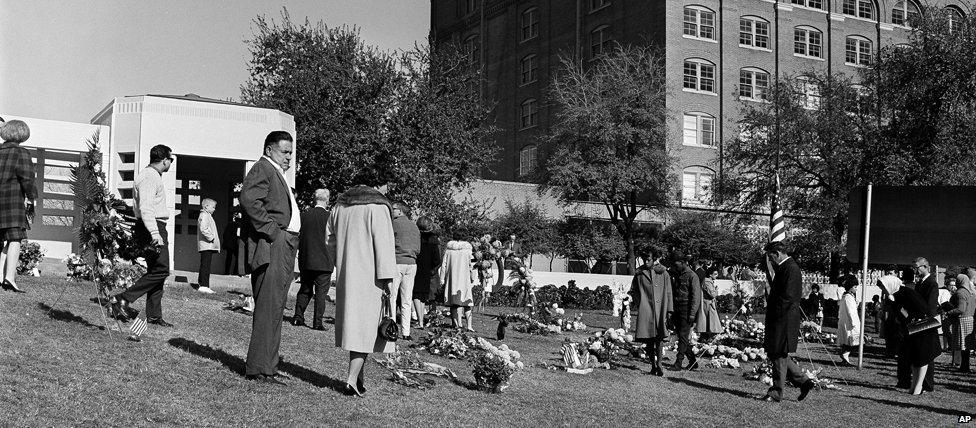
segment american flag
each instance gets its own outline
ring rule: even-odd
[[[775,175],[775,183],[774,192],[771,200],[770,221],[770,227],[769,242],[777,242],[782,241],[786,238],[785,225],[785,221],[784,214],[778,203],[778,197],[780,190],[780,182],[778,172]],[[768,279],[770,284],[775,275],[772,263],[768,258],[766,259]]]
[[[137,337],[138,337],[145,333],[148,327],[147,323],[144,319],[136,317],[133,322],[130,326],[130,332]]]

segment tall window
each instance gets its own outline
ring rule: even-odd
[[[609,26],[605,25],[593,30],[590,35],[591,58],[596,58],[602,55],[610,52],[612,45],[612,40],[609,31]]]
[[[872,0],[843,0],[842,10],[843,14],[867,19],[875,19],[875,15],[874,6]]]
[[[683,88],[692,90],[708,92],[714,92],[715,78],[715,68],[714,64],[708,61],[700,59],[688,59],[684,61],[683,72]]]
[[[818,30],[812,27],[796,27],[794,33],[794,54],[798,55],[818,58],[822,58],[822,33]]]
[[[710,147],[715,145],[716,141],[716,121],[714,117],[705,113],[693,112],[683,114],[683,138],[682,142],[684,146]]]
[[[818,83],[806,77],[797,77],[797,93],[804,108],[811,110],[819,109],[821,99],[820,90]]]
[[[535,126],[538,124],[538,105],[536,99],[528,99],[521,104],[521,122],[520,120],[521,128],[523,129]]]
[[[958,7],[952,6],[948,6],[946,9],[947,16],[949,23],[950,32],[960,31],[964,21],[964,14]]]
[[[522,13],[521,40],[524,41],[537,37],[539,32],[539,15],[538,8],[534,7],[526,10]]]
[[[533,145],[528,145],[521,149],[519,156],[519,176],[524,177],[530,175],[535,171],[537,164],[537,146]]]
[[[770,79],[769,75],[766,71],[756,68],[744,68],[740,70],[740,77],[739,94],[741,98],[752,100],[766,100],[769,89],[769,83]]]
[[[745,16],[740,18],[740,27],[739,42],[740,46],[748,46],[765,49],[769,49],[769,22],[761,18],[750,16]]]
[[[688,167],[683,170],[682,177],[682,202],[688,204],[710,204],[712,183],[714,178],[714,171],[703,167]]]
[[[521,77],[520,84],[524,85],[530,83],[537,81],[537,68],[536,55],[528,55],[521,60]]]
[[[921,9],[915,1],[909,0],[905,1],[900,1],[896,3],[894,8],[892,11],[892,23],[897,25],[910,26],[920,18],[921,14]]]
[[[791,3],[795,5],[807,7],[817,9],[823,9],[823,0],[791,0]]]
[[[465,51],[469,64],[472,69],[476,69],[480,67],[480,39],[478,35],[473,35],[464,40]]]
[[[852,65],[867,66],[871,64],[872,50],[872,42],[864,37],[858,36],[849,36],[846,38],[845,49],[845,64]]]
[[[590,0],[590,10],[593,11],[600,9],[610,4],[610,0]]]
[[[683,34],[686,36],[711,40],[715,40],[715,13],[710,9],[700,6],[688,6],[684,8],[683,29]]]

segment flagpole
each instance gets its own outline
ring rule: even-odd
[[[858,361],[858,369],[862,369],[865,337],[864,335],[866,322],[865,318],[866,314],[866,287],[869,280],[868,271],[868,262],[870,233],[871,211],[873,185],[870,182],[867,187],[866,198],[865,219],[862,264],[861,299],[860,314],[860,327]]]

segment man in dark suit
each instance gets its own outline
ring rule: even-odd
[[[788,377],[793,384],[800,385],[801,391],[797,401],[802,401],[814,387],[813,381],[802,372],[797,364],[790,358],[789,354],[796,352],[801,321],[800,307],[802,292],[802,273],[797,263],[787,254],[784,242],[770,242],[765,246],[764,250],[773,267],[772,280],[767,300],[765,323],[765,334],[764,347],[771,362],[773,385],[769,389],[764,400],[778,402],[782,400],[783,388]]]
[[[312,330],[324,330],[323,319],[327,294],[331,284],[332,264],[329,260],[326,243],[326,228],[329,217],[328,205],[330,196],[329,189],[316,189],[315,194],[316,206],[302,214],[298,253],[298,259],[301,287],[298,293],[292,323],[295,327],[305,325],[304,314],[310,300],[314,297]]]
[[[934,275],[931,274],[931,268],[927,259],[920,257],[914,260],[913,270],[915,274],[914,289],[926,304],[927,312],[929,316],[936,316],[938,309],[938,298],[939,286]],[[899,354],[897,375],[898,377],[898,387],[908,388],[911,384],[911,366],[906,357]],[[935,365],[930,363],[923,384],[923,391],[930,392],[934,391],[934,373]]]
[[[692,349],[691,338],[692,331],[697,321],[698,314],[702,300],[702,291],[698,276],[691,268],[689,258],[679,253],[673,254],[675,269],[675,273],[672,277],[673,289],[672,293],[673,299],[673,314],[672,318],[678,338],[678,346],[677,355],[671,370],[679,371],[683,369],[682,363],[686,356],[689,360],[688,370],[693,370],[698,368],[696,356]]]
[[[251,227],[248,243],[249,262],[252,268],[251,281],[255,304],[252,325],[252,332],[246,362],[246,377],[262,382],[284,385],[277,374],[283,314],[288,290],[292,281],[295,258],[301,222],[297,204],[285,177],[285,171],[289,169],[293,151],[293,138],[286,131],[274,131],[267,135],[264,145],[264,154],[251,168],[244,180],[239,202]]]

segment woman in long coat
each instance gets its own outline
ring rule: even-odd
[[[856,282],[844,282],[843,284],[846,288],[839,303],[837,334],[837,342],[840,347],[840,357],[845,364],[851,365],[850,357],[850,353],[857,348],[860,343],[860,333],[861,325],[856,298],[856,289],[857,285]]]
[[[970,372],[970,351],[976,348],[976,334],[974,334],[973,318],[976,311],[976,290],[967,275],[960,273],[957,277],[957,288],[953,295],[945,306],[946,310],[945,315],[949,325],[948,349],[952,351],[961,351],[961,363],[959,371],[966,373]]]
[[[23,293],[16,283],[16,277],[22,241],[27,238],[26,231],[29,227],[27,215],[27,206],[33,208],[37,193],[34,182],[35,176],[34,166],[29,151],[19,145],[30,137],[30,129],[24,121],[12,120],[0,126],[0,137],[4,141],[0,147],[0,240],[3,244],[3,270],[2,289]]]
[[[452,326],[456,328],[461,327],[462,311],[467,319],[467,330],[473,331],[471,313],[474,302],[472,290],[472,281],[471,264],[473,249],[471,244],[455,235],[453,240],[448,242],[441,266],[440,277],[443,289],[444,302],[451,307],[452,321]]]
[[[388,301],[383,294],[391,292],[392,280],[397,273],[391,204],[384,195],[385,186],[374,188],[356,185],[340,195],[327,223],[328,252],[335,264],[336,284],[336,346],[350,352],[350,359],[346,390],[347,395],[361,395],[365,392],[363,367],[366,358],[371,351],[387,353],[395,351],[395,344],[384,340],[378,333],[378,327],[385,313],[392,317],[389,307],[384,308],[383,302]]]
[[[662,342],[668,339],[667,322],[673,311],[673,305],[671,279],[666,267],[661,264],[659,253],[645,258],[645,264],[639,268],[632,282],[631,293],[637,300],[638,313],[637,317],[635,338],[639,341],[645,343],[648,348],[648,354],[652,364],[652,375],[663,376],[661,365],[663,357],[663,349]]]
[[[700,306],[698,318],[696,325],[696,332],[701,333],[702,337],[702,341],[707,341],[715,335],[723,332],[723,328],[720,320],[715,301],[717,294],[717,288],[715,281],[720,273],[717,269],[713,268],[706,273],[706,276],[701,286],[702,290],[702,303]]]
[[[441,266],[443,255],[443,250],[437,234],[434,230],[434,222],[426,216],[422,216],[416,221],[421,237],[420,251],[417,260],[417,272],[413,292],[414,309],[418,316],[418,321],[421,327],[425,326],[426,305],[430,305],[431,309],[435,311],[438,299],[438,293],[440,289],[440,276],[438,271]]]

